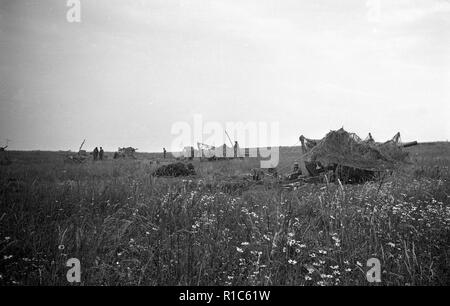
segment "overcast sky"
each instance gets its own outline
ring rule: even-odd
[[[162,147],[169,148],[175,136],[171,134],[172,124],[181,121],[192,123],[194,114],[201,114],[204,121],[225,122],[280,122],[279,145],[294,145],[301,133],[310,138],[323,137],[329,130],[343,127],[364,137],[370,131],[376,140],[386,140],[400,130],[403,140],[433,141],[450,139],[450,1],[375,1],[223,0],[181,1],[81,0],[81,23],[69,23],[66,19],[66,0],[0,0],[0,144],[11,138],[10,149],[76,150],[85,137],[88,150],[98,145],[113,151],[119,146],[135,146],[141,151],[160,151]]]

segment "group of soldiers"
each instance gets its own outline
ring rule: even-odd
[[[93,160],[95,161],[99,160],[103,160],[104,156],[104,151],[102,147],[100,147],[100,151],[97,147],[95,147],[92,154],[93,154]]]
[[[94,162],[95,161],[99,160],[103,160],[104,158],[104,151],[102,147],[101,146],[99,150],[96,146],[92,152]],[[165,148],[163,148],[163,154],[165,160],[166,156],[167,152]],[[114,158],[116,158],[115,156]]]

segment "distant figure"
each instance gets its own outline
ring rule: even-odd
[[[234,148],[234,157],[237,158],[238,156],[238,143],[239,142],[235,141]]]
[[[253,168],[252,170],[251,168],[252,179],[255,181],[259,181],[263,178],[264,174],[264,171],[258,168]]]
[[[101,146],[100,148],[99,155],[99,159],[102,160],[103,160],[104,152]]]
[[[93,157],[94,161],[96,161],[98,157],[99,152],[97,147],[95,147],[93,151]]]
[[[165,160],[166,156],[166,150],[167,149],[163,148],[163,157]]]

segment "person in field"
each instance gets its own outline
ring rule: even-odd
[[[166,150],[167,149],[163,148],[163,157],[165,160],[166,156]]]
[[[103,160],[104,152],[102,147],[100,147],[99,154],[99,159],[102,160]]]
[[[95,147],[93,151],[93,160],[96,161],[98,157],[99,152],[97,147]]]

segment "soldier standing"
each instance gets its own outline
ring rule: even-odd
[[[163,148],[163,157],[165,160],[166,156],[166,150],[167,149]]]
[[[99,155],[99,159],[102,160],[103,160],[104,152],[101,146],[100,148]]]
[[[93,151],[93,157],[94,161],[96,161],[98,157],[99,152],[97,147],[95,147]]]

